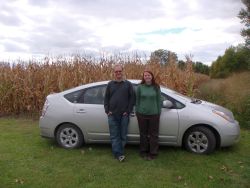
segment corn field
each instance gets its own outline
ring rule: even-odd
[[[158,83],[181,93],[189,95],[193,95],[199,84],[209,79],[207,76],[203,75],[195,74],[192,69],[192,64],[187,61],[187,68],[183,70],[178,69],[177,64],[172,62],[170,62],[167,66],[163,66],[158,62],[150,62],[144,63],[138,58],[127,58],[126,60],[118,58],[103,58],[99,60],[88,60],[84,57],[76,56],[70,59],[64,58],[53,59],[47,58],[42,62],[35,61],[11,63],[0,63],[0,116],[14,114],[36,114],[40,113],[47,95],[54,92],[58,92],[84,84],[99,81],[113,79],[113,73],[112,68],[114,64],[118,62],[123,65],[126,79],[141,79],[143,71],[147,69],[153,72]]]

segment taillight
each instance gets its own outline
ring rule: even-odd
[[[44,117],[49,106],[49,102],[47,98],[46,100],[43,107],[41,117]]]

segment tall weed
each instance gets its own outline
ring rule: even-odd
[[[239,121],[241,125],[242,126],[250,129],[250,73],[248,72],[245,72],[241,73],[233,74],[232,76],[225,79],[213,79],[200,85],[199,89],[197,90],[200,91],[196,93],[196,97],[224,106],[228,108],[234,112],[234,114]]]

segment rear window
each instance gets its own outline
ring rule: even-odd
[[[80,96],[81,96],[84,91],[85,90],[79,90],[65,95],[64,96],[67,100],[73,103],[77,103],[78,100]]]
[[[100,85],[102,86],[91,87],[84,90],[84,91],[78,100],[78,103],[91,104],[98,104],[102,105],[104,104],[104,100],[106,89],[106,85]]]
[[[67,99],[67,100],[73,103],[90,104],[104,104],[104,98],[106,89],[106,85],[101,85],[99,86],[91,87],[76,91],[75,92],[69,93],[63,96]]]

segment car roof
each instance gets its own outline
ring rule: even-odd
[[[112,80],[105,80],[107,81],[102,81],[94,82],[82,85],[66,90],[61,92],[63,94],[64,94],[76,91],[82,89],[90,87],[96,87],[94,86],[104,85],[111,81]],[[139,84],[141,81],[142,80],[128,79],[128,81],[129,81],[133,84]]]
[[[50,96],[55,95],[53,96],[58,95],[63,95],[80,90],[87,88],[99,86],[109,84],[107,83],[111,81],[112,80],[108,80],[104,81],[100,81],[86,84],[82,85],[66,90],[59,93],[50,94]],[[177,96],[177,92],[166,87],[161,85],[161,92],[162,90],[165,94],[166,93],[172,97],[177,98],[183,100],[184,100],[183,97]],[[140,83],[141,81],[142,80],[128,79],[132,84],[136,84],[136,85]]]

